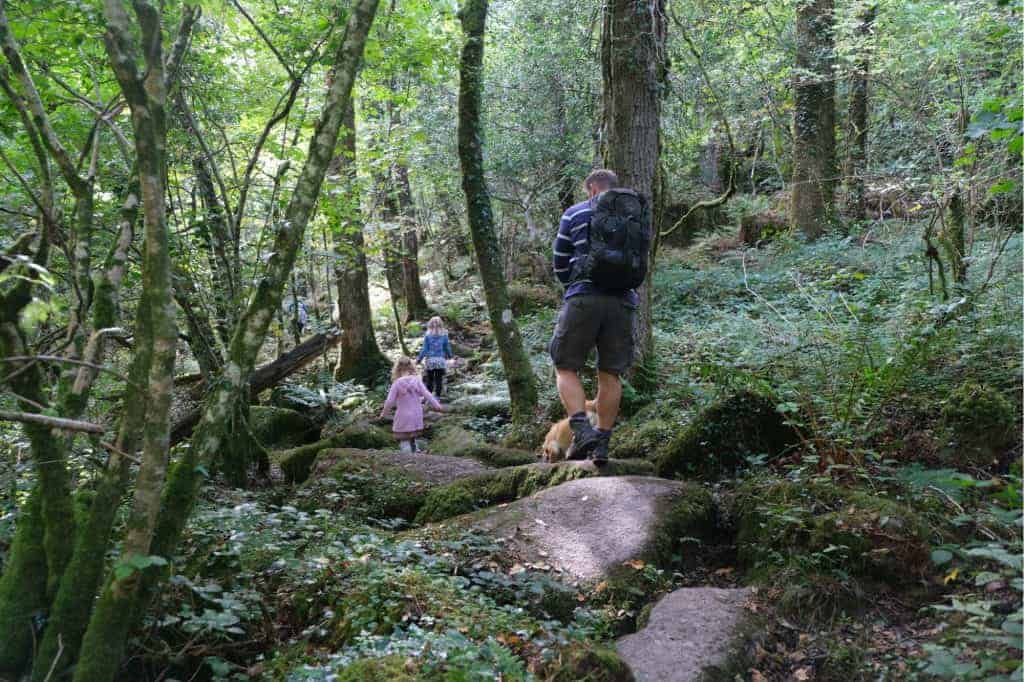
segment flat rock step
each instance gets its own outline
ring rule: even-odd
[[[369,470],[384,468],[399,472],[410,479],[440,485],[451,483],[460,479],[491,471],[492,468],[468,458],[422,453],[407,454],[400,451],[382,450],[326,449],[319,453],[315,466],[316,473],[322,475],[328,471],[335,465],[344,461],[357,462]]]
[[[556,570],[582,580],[595,580],[606,576],[625,562],[643,555],[650,545],[657,525],[668,502],[687,487],[684,483],[643,476],[621,476],[576,479],[541,491],[529,497],[482,512],[473,524],[475,528],[506,539],[512,552],[528,561],[546,563]]]
[[[637,682],[690,682],[700,679],[702,671],[711,666],[720,666],[727,661],[732,643],[739,627],[745,618],[745,604],[751,594],[748,589],[683,588],[666,595],[654,607],[646,626],[635,634],[627,635],[618,641],[617,652],[630,668]]]

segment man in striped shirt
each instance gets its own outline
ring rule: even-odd
[[[607,461],[610,436],[618,414],[622,391],[620,377],[633,362],[633,325],[638,298],[634,290],[600,291],[580,273],[580,267],[589,251],[589,227],[598,195],[618,185],[617,176],[610,170],[599,169],[590,173],[583,183],[589,199],[570,208],[563,214],[554,244],[553,268],[556,276],[566,287],[562,307],[549,351],[556,368],[559,395],[570,418],[573,440],[568,455],[570,459],[592,458],[597,465]],[[597,349],[598,382],[597,405],[597,427],[592,426],[585,413],[585,392],[579,377],[591,351]]]

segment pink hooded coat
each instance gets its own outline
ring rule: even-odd
[[[422,400],[426,400],[434,409],[441,410],[441,405],[425,386],[418,375],[407,375],[394,380],[382,410],[383,415],[395,407],[395,416],[393,422],[393,432],[398,433],[416,432],[423,429],[423,409]]]

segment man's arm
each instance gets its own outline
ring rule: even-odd
[[[570,220],[564,215],[560,221],[558,233],[553,246],[553,265],[554,273],[562,284],[569,284],[571,275],[571,258],[574,252],[574,248],[570,233]]]

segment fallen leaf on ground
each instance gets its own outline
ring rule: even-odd
[[[636,570],[640,570],[644,568],[646,564],[643,560],[636,559],[630,561],[624,562],[623,565],[631,567]]]

